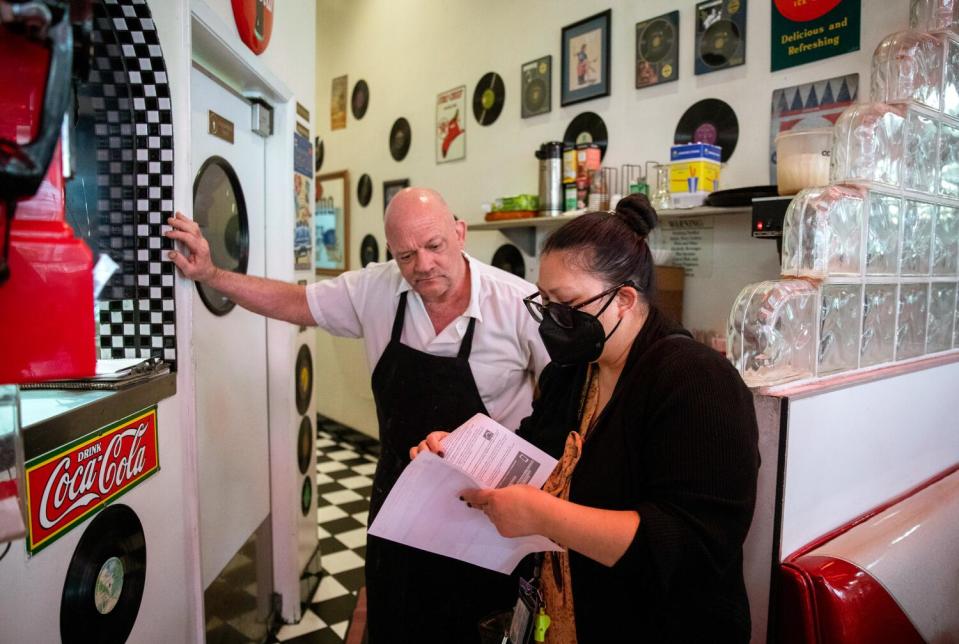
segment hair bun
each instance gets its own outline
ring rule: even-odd
[[[635,193],[626,196],[618,202],[615,211],[616,215],[622,219],[632,230],[645,239],[658,224],[658,217],[655,210],[651,205],[647,196],[641,193]]]

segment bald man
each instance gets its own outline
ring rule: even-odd
[[[526,313],[522,300],[536,288],[516,276],[477,261],[464,252],[466,224],[456,219],[437,191],[408,187],[392,198],[384,220],[387,245],[395,259],[305,286],[238,274],[216,268],[197,225],[178,213],[167,236],[182,242],[190,254],[171,252],[170,257],[186,277],[206,283],[250,311],[302,325],[316,325],[337,336],[363,338],[372,378],[382,448],[371,497],[370,523],[409,459],[409,451],[435,429],[455,428],[476,413],[484,413],[512,429],[531,411],[533,384],[548,360],[534,320]],[[450,559],[369,536],[366,557],[369,641],[373,644],[411,642],[479,642],[477,622],[492,611],[510,608],[517,598],[516,584],[508,577]]]

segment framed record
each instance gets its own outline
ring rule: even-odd
[[[298,351],[295,366],[295,398],[297,411],[302,415],[307,413],[311,401],[313,385],[313,364],[311,351],[307,345],[301,345]]]
[[[721,160],[726,163],[737,146],[739,130],[738,119],[732,108],[722,100],[710,98],[699,101],[688,108],[680,118],[674,134],[674,144],[705,143],[722,147]]]
[[[400,117],[393,124],[389,137],[389,147],[391,155],[395,161],[402,161],[406,156],[409,150],[411,143],[411,131],[409,123],[406,118]]]
[[[674,11],[636,24],[636,89],[677,80],[679,76],[679,11]]]
[[[362,119],[368,109],[369,101],[369,89],[366,81],[361,79],[354,86],[351,97],[351,110],[354,118],[358,120]]]
[[[610,56],[611,10],[607,10],[562,28],[561,45],[561,105],[565,106],[610,94]]]
[[[461,86],[437,94],[436,113],[436,164],[465,159],[466,154],[466,86]]]
[[[379,249],[377,239],[372,235],[368,234],[362,239],[360,249],[360,258],[361,264],[364,268],[370,263],[379,261]]]
[[[744,64],[746,48],[746,16],[747,0],[707,0],[696,5],[695,74],[700,75]]]
[[[501,76],[494,72],[488,72],[481,77],[474,90],[473,99],[473,114],[480,126],[487,126],[496,121],[502,111],[505,98],[505,86]]]
[[[551,71],[552,56],[548,55],[524,64],[521,68],[521,117],[526,118],[550,112],[551,108]]]
[[[70,562],[64,584],[60,608],[60,629],[62,642],[66,644],[94,642],[125,642],[134,626],[143,595],[147,562],[146,543],[142,525],[137,515],[129,506],[117,504],[106,508],[94,518],[81,536]]]
[[[563,143],[574,145],[593,143],[599,146],[601,153],[601,159],[605,156],[608,140],[607,129],[602,118],[594,112],[583,112],[572,119],[564,134]]]
[[[372,194],[372,182],[370,176],[364,173],[360,178],[357,184],[357,200],[361,206],[366,207],[370,202]]]

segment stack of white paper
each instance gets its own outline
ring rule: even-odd
[[[369,530],[369,534],[508,574],[513,570],[522,558],[533,552],[563,550],[560,546],[540,535],[513,538],[502,537],[484,514],[459,500],[461,492],[468,489],[503,487],[514,484],[528,484],[541,489],[556,464],[556,460],[483,414],[477,414],[443,440],[444,459],[428,452],[421,454],[403,471]]]

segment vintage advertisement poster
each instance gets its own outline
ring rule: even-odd
[[[847,107],[857,102],[859,77],[858,73],[846,75],[774,90],[772,94],[769,150],[770,158],[770,182],[775,185],[777,178],[777,164],[775,142],[777,135],[786,131],[831,127]]]
[[[345,75],[332,79],[331,96],[331,129],[335,130],[346,128],[347,108],[348,76]]]
[[[465,85],[438,94],[436,108],[436,163],[442,163],[464,159],[466,155],[466,89]]]
[[[313,267],[312,218],[311,204],[312,150],[308,137],[298,133],[294,133],[294,205],[295,209],[294,224],[294,256],[295,270],[309,270]]]
[[[775,71],[859,50],[860,46],[861,0],[773,0],[771,20],[771,70]]]

